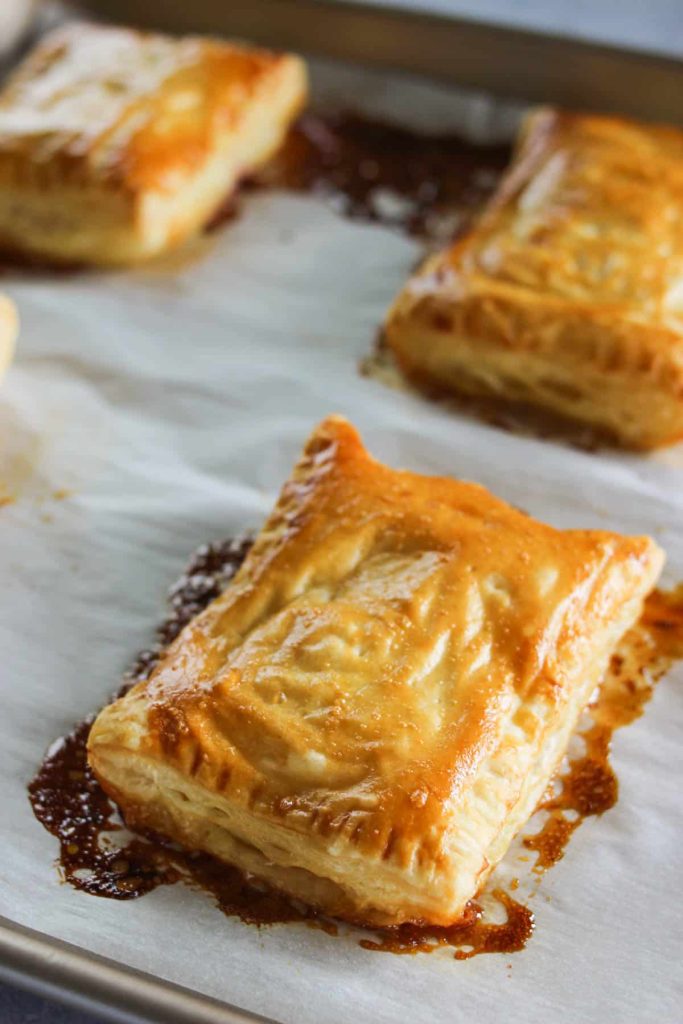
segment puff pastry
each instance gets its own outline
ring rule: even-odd
[[[317,427],[239,573],[223,593],[179,635],[150,678],[100,713],[89,736],[89,763],[130,824],[165,834],[189,848],[205,850],[330,913],[365,924],[388,925],[411,920],[445,924],[457,919],[536,805],[619,638],[632,625],[662,566],[663,554],[649,537],[628,538],[599,531],[559,531],[525,516],[474,484],[392,470],[371,459],[350,423],[333,416]]]
[[[12,360],[18,331],[18,317],[15,304],[8,298],[0,293],[0,380],[3,377]]]
[[[10,80],[0,95],[0,247],[58,261],[122,264],[144,259],[176,244],[205,224],[243,175],[261,164],[275,151],[306,96],[306,72],[299,58],[197,37],[178,38],[80,23],[61,28],[41,42]]]
[[[644,125],[619,119],[542,109],[530,115],[523,128],[514,161],[480,221],[447,251],[430,258],[397,298],[386,320],[386,338],[406,374],[417,381],[457,392],[494,397],[544,408],[564,417],[589,423],[628,447],[651,448],[683,437],[683,132],[673,128]]]

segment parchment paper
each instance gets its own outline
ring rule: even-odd
[[[375,226],[349,223],[313,198],[280,194],[249,195],[239,220],[182,255],[137,272],[6,277],[0,283],[19,303],[23,325],[18,357],[0,392],[0,480],[17,498],[0,510],[2,814],[0,818],[0,912],[28,926],[283,1022],[339,1024],[449,1021],[566,1022],[680,1022],[682,918],[679,908],[683,699],[680,670],[662,682],[643,719],[617,734],[615,760],[622,791],[616,809],[581,826],[561,863],[545,877],[532,901],[538,932],[523,953],[455,962],[449,952],[405,957],[363,951],[352,936],[335,939],[302,926],[249,927],[221,915],[206,896],[175,885],[128,904],[96,899],[59,884],[53,863],[57,842],[34,820],[24,790],[48,744],[107,697],[161,615],[165,592],[196,545],[261,523],[313,423],[331,411],[341,411],[360,427],[373,453],[390,464],[478,480],[506,499],[559,526],[606,527],[653,534],[669,552],[668,579],[683,579],[683,452],[681,447],[650,458],[583,451],[505,433],[357,374],[383,312],[419,255],[419,244]],[[432,127],[466,126],[483,137],[509,132],[517,111],[485,100],[382,76],[317,66],[318,94]]]

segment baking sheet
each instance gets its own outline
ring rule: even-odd
[[[357,374],[385,308],[420,254],[418,243],[377,226],[350,223],[310,196],[265,193],[248,196],[239,220],[173,258],[133,273],[7,276],[0,283],[19,303],[23,325],[18,357],[0,393],[0,483],[17,499],[1,508],[0,748],[3,752],[3,813],[0,819],[0,914],[120,962],[289,1024],[422,1021],[506,1021],[553,1020],[675,1023],[680,1018],[682,921],[678,909],[682,703],[680,667],[660,685],[643,719],[617,734],[614,759],[622,795],[614,811],[579,828],[562,862],[544,878],[531,900],[538,931],[524,952],[455,963],[450,952],[404,957],[364,951],[352,935],[334,938],[302,926],[249,927],[221,915],[206,896],[175,885],[128,904],[101,900],[59,885],[53,863],[57,843],[34,819],[24,791],[47,745],[111,693],[134,653],[149,641],[167,589],[196,545],[260,524],[314,422],[336,410],[359,425],[373,453],[390,464],[478,480],[508,500],[559,526],[591,526],[652,533],[669,553],[668,580],[683,579],[683,448],[648,457],[586,452],[497,430]],[[517,108],[387,76],[317,64],[316,91],[328,103],[361,103],[367,110],[435,128],[466,127],[483,137],[508,133],[518,114]],[[503,870],[524,873],[512,857]]]

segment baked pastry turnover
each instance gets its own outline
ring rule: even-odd
[[[0,293],[0,380],[12,361],[18,330],[18,317],[16,308],[11,300]]]
[[[142,260],[175,245],[205,224],[245,174],[262,164],[276,150],[306,95],[306,69],[298,58],[197,37],[177,39],[120,28],[76,24],[58,30],[39,44],[0,93],[0,244],[2,248],[57,261],[121,264]]]
[[[149,678],[100,713],[89,736],[89,761],[132,827],[151,829],[194,849],[204,850],[333,915],[372,925],[416,921],[446,924],[458,918],[536,805],[566,747],[571,730],[598,682],[616,643],[635,620],[662,567],[663,555],[651,539],[594,531],[559,531],[532,520],[474,484],[392,470],[371,459],[350,423],[332,416],[316,429],[240,571],[222,594],[179,635]]]
[[[540,109],[526,120],[511,167],[479,222],[449,250],[430,258],[397,298],[386,320],[386,338],[404,372],[418,383],[477,396],[491,396],[535,406],[589,424],[627,446],[649,449],[683,437],[683,131],[614,119]]]

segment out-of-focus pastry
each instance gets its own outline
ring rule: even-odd
[[[552,529],[513,509],[478,485],[389,469],[370,457],[350,423],[334,416],[317,427],[241,569],[222,594],[184,629],[148,678],[99,714],[89,736],[89,758],[94,771],[133,827],[151,829],[193,849],[204,850],[331,914],[368,924],[422,921],[444,925],[457,920],[539,801],[567,745],[571,731],[599,681],[621,635],[633,624],[662,567],[663,554],[651,539],[596,531]]]
[[[147,258],[174,246],[202,227],[244,176],[262,164],[274,153],[306,96],[306,68],[298,58],[211,39],[191,37],[178,39],[120,28],[77,23],[58,30],[42,41],[11,78],[0,95],[0,248],[66,263],[124,264]]]
[[[5,296],[0,293],[0,381],[4,375],[12,360],[18,331],[18,317],[16,308],[13,302]]]
[[[515,159],[480,221],[449,250],[430,258],[399,294],[386,320],[386,338],[405,374],[419,383],[447,390],[533,405],[591,425],[627,446],[648,449],[683,438],[683,132],[674,128],[646,125],[614,118],[565,113],[543,108],[530,116],[522,131]]]

